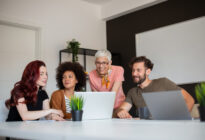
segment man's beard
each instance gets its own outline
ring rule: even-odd
[[[145,73],[143,77],[139,77],[139,81],[137,82],[133,81],[138,85],[139,85],[143,83],[146,79],[146,75]],[[134,80],[134,77],[133,78]]]

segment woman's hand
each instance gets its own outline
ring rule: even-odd
[[[62,111],[63,110],[50,109],[51,111],[51,113],[58,115],[62,118],[64,117],[64,115]]]
[[[52,120],[61,121],[65,121],[65,119],[64,119],[58,115],[56,114],[51,114],[51,118]]]

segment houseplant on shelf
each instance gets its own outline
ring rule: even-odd
[[[67,46],[68,44],[67,48],[70,49],[71,49],[72,53],[72,62],[74,62],[78,61],[78,56],[77,56],[79,48],[80,48],[80,43],[74,39],[70,40],[72,41],[67,41]]]
[[[201,121],[205,121],[205,82],[203,82],[201,83],[196,85],[195,88],[196,97],[199,104],[199,109],[198,107],[200,115],[200,119]]]
[[[84,100],[82,96],[75,96],[75,95],[71,97],[70,101],[70,105],[72,117],[73,122],[74,121],[81,121],[82,119],[83,112],[82,108],[83,110]]]

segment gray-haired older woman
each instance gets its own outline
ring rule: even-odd
[[[123,102],[125,98],[125,96],[122,87],[122,83],[124,80],[124,69],[120,66],[116,66],[112,65],[111,54],[108,50],[100,50],[96,52],[95,57],[95,61],[96,69],[91,71],[89,74],[90,84],[92,92],[93,91],[112,91],[116,92],[116,97],[115,102],[114,109],[117,109]]]

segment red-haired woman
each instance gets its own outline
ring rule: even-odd
[[[42,117],[46,117],[47,119],[51,119],[53,114],[55,120],[62,120],[63,114],[61,110],[51,109],[50,109],[49,105],[49,101],[47,93],[41,88],[45,86],[46,86],[47,80],[48,79],[46,67],[45,63],[41,61],[37,60],[29,63],[26,67],[23,73],[21,80],[15,84],[13,89],[11,92],[11,98],[6,101],[6,105],[10,108],[8,116],[7,121],[13,121],[32,120],[36,120]]]

